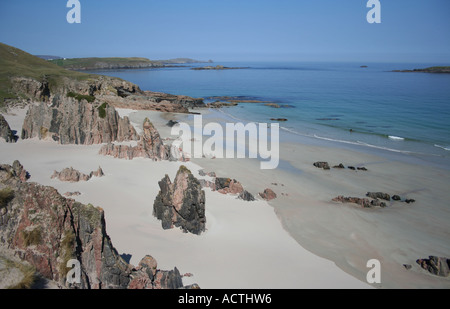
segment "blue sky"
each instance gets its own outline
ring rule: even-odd
[[[369,24],[366,19],[368,10],[366,0],[200,0],[81,0],[81,24],[69,24],[66,20],[66,0],[0,0],[0,42],[15,46],[33,54],[50,54],[64,57],[113,56],[139,56],[155,59],[182,57],[221,61],[238,60],[267,60],[397,62],[435,62],[450,63],[450,0],[381,0],[381,24]]]

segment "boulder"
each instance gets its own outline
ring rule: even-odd
[[[247,191],[246,190],[242,191],[239,195],[238,198],[243,200],[246,201],[255,201],[255,200],[254,196],[250,193]]]
[[[388,201],[391,199],[389,194],[381,192],[369,192],[365,195],[368,197],[375,199],[382,199]]]
[[[60,181],[69,182],[89,181],[93,176],[97,177],[101,177],[104,176],[103,170],[102,170],[100,166],[97,171],[93,171],[88,174],[84,174],[77,170],[72,167],[68,168],[66,168],[59,172],[55,171],[51,177],[52,179],[56,178],[60,180]]]
[[[320,162],[315,162],[313,165],[318,168],[321,168],[325,170],[329,170],[330,168],[329,164],[327,163],[329,162],[322,162],[318,161]]]
[[[424,269],[434,275],[444,277],[448,277],[450,272],[450,259],[444,257],[430,256],[429,255],[429,259],[419,259],[415,262],[418,264]]]
[[[206,230],[205,203],[205,194],[200,183],[185,166],[181,166],[178,171],[173,183],[167,174],[159,183],[160,190],[154,202],[153,209],[153,214],[157,219],[161,220],[163,229],[170,229],[174,227],[180,227],[184,232],[188,232],[199,235]]]
[[[332,199],[332,201],[344,203],[353,203],[361,206],[364,208],[369,208],[373,206],[370,200],[366,198],[350,197],[339,196],[337,197]]]
[[[275,199],[277,196],[275,192],[272,189],[268,188],[266,189],[265,189],[263,193],[259,193],[260,196],[264,199],[268,201]]]
[[[237,195],[241,194],[244,190],[242,184],[236,180],[235,179],[227,178],[216,177],[215,180],[215,190],[223,194],[237,194]]]
[[[3,115],[0,114],[0,138],[3,138],[6,142],[10,143],[14,143],[17,142],[18,138],[18,136],[16,136],[10,128],[9,124],[8,123],[3,116]]]

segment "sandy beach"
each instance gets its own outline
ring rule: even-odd
[[[283,143],[280,147],[280,167],[274,170],[260,170],[257,159],[195,159],[190,162],[156,162],[146,159],[121,160],[97,154],[101,145],[83,146],[59,145],[54,142],[29,139],[11,145],[0,140],[0,162],[11,164],[17,158],[31,174],[31,181],[55,187],[60,193],[79,191],[81,195],[72,198],[83,203],[89,203],[104,208],[108,234],[120,254],[131,255],[131,263],[136,265],[144,255],[149,254],[156,258],[160,269],[170,269],[176,266],[182,274],[191,273],[193,277],[184,277],[183,284],[197,283],[203,288],[254,288],[258,289],[301,288],[450,288],[450,279],[432,276],[417,265],[414,260],[432,255],[448,257],[450,252],[449,210],[447,206],[449,173],[436,168],[404,163],[400,160],[329,146],[294,143]],[[207,231],[200,236],[183,233],[180,229],[163,230],[159,221],[152,216],[153,202],[159,190],[158,181],[168,174],[172,180],[181,164],[186,165],[197,178],[210,178],[197,175],[200,169],[216,172],[217,176],[236,178],[258,201],[248,202],[206,189],[206,207]],[[355,205],[330,202],[337,195],[364,197],[367,191],[381,191],[416,199],[414,204],[394,202],[386,208],[362,209]],[[168,119],[191,122],[191,115],[125,110],[119,110],[120,116],[128,116],[137,130],[145,117],[149,117],[163,138],[170,138],[170,129],[166,124]],[[84,173],[96,170],[100,165],[106,176],[79,183],[66,183],[50,178],[54,170],[72,167]],[[381,284],[370,285],[366,282],[367,262],[370,258],[381,261]],[[366,167],[369,171],[333,170],[326,171],[312,166],[315,161]],[[17,110],[5,116],[12,129],[20,133],[25,111]],[[279,197],[267,203],[257,195],[266,188],[272,188]],[[409,264],[413,267],[408,271],[402,264]]]

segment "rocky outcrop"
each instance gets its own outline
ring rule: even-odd
[[[325,170],[329,170],[330,168],[329,164],[327,163],[329,162],[315,162],[313,165],[318,168],[321,168]]]
[[[244,190],[239,194],[238,199],[241,199],[245,201],[255,201],[255,199],[253,195],[246,190]]]
[[[356,204],[364,208],[370,208],[375,206],[386,207],[385,203],[380,202],[377,200],[370,201],[370,200],[366,198],[350,197],[339,196],[337,197],[332,199],[332,201],[336,202],[345,203],[351,203]]]
[[[391,199],[389,194],[381,192],[367,192],[366,196],[375,199],[382,199],[388,201]]]
[[[147,91],[135,93],[131,93],[122,91],[117,93],[120,95],[112,94],[98,96],[98,99],[111,105],[117,108],[126,108],[138,110],[154,110],[163,112],[182,113],[189,113],[189,109],[202,108],[207,107],[202,98],[193,98],[188,96],[168,94],[164,93]]]
[[[17,170],[21,165],[17,162],[16,167],[8,165],[0,165],[0,190],[7,190],[11,192],[0,210],[0,246],[4,246],[13,251],[15,256],[31,264],[41,276],[58,283],[60,287],[91,289],[109,289],[114,288],[121,289],[138,287],[147,288],[182,288],[181,276],[176,268],[170,272],[157,269],[155,261],[145,256],[137,268],[124,261],[119,255],[106,231],[104,212],[101,208],[90,205],[84,205],[73,200],[64,198],[54,188],[24,181],[19,175],[27,174],[23,171]],[[66,263],[72,259],[77,260],[80,264],[81,283],[69,283],[65,280],[69,270]],[[146,284],[137,285],[138,280]]]
[[[100,166],[98,170],[90,172],[90,174],[88,175],[82,173],[77,170],[70,167],[71,168],[66,168],[64,169],[60,172],[54,171],[53,175],[51,177],[52,179],[56,178],[60,180],[60,181],[69,182],[89,181],[92,177],[100,177],[104,176],[104,173]]]
[[[269,201],[275,199],[277,196],[275,192],[271,189],[270,188],[266,188],[264,191],[264,192],[258,194],[263,198],[263,199]]]
[[[448,277],[450,273],[450,259],[443,257],[429,256],[429,259],[419,259],[415,262],[418,264],[424,269],[434,275],[444,277]]]
[[[185,166],[181,166],[178,171],[173,183],[167,174],[159,183],[160,190],[154,202],[153,209],[153,214],[157,219],[161,220],[163,229],[170,229],[174,227],[180,227],[184,232],[188,232],[199,235],[204,232],[206,227],[205,206],[205,193],[202,189],[200,183]]]
[[[17,142],[18,138],[12,131],[8,123],[3,116],[3,115],[0,114],[0,138],[3,138],[6,142],[10,143],[14,143]]]
[[[121,118],[117,112],[112,106],[105,104],[91,103],[84,99],[78,100],[77,98],[58,95],[54,97],[50,105],[43,103],[32,105],[29,109],[25,118],[22,130],[22,139],[32,138],[47,139],[52,139],[61,144],[72,144],[87,145],[105,143],[109,143],[115,141],[128,141],[137,139],[137,135],[134,128],[130,123],[127,117]]]
[[[242,184],[236,180],[230,178],[216,177],[215,180],[215,190],[223,194],[237,194],[237,195],[241,194],[244,190]]]
[[[137,145],[138,146],[116,145],[109,143],[100,149],[99,154],[112,156],[116,158],[126,159],[131,160],[136,157],[149,158],[155,160],[169,160],[169,148],[165,146],[157,130],[147,117],[143,124],[143,132]]]

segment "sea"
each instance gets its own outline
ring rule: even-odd
[[[118,77],[139,85],[142,90],[146,90],[204,98],[206,103],[216,101],[218,97],[230,96],[242,100],[260,101],[257,103],[241,103],[234,107],[228,107],[213,111],[231,122],[248,122],[271,123],[273,118],[283,118],[288,120],[280,123],[281,141],[319,143],[387,155],[395,155],[401,159],[409,159],[416,162],[437,165],[450,170],[450,74],[391,72],[397,70],[431,67],[440,63],[381,63],[323,62],[217,62],[212,64],[191,64],[167,68],[120,70],[90,71],[94,73]],[[240,67],[232,70],[191,70],[195,67],[218,64],[228,67]],[[278,104],[279,108],[265,106],[267,102]]]

